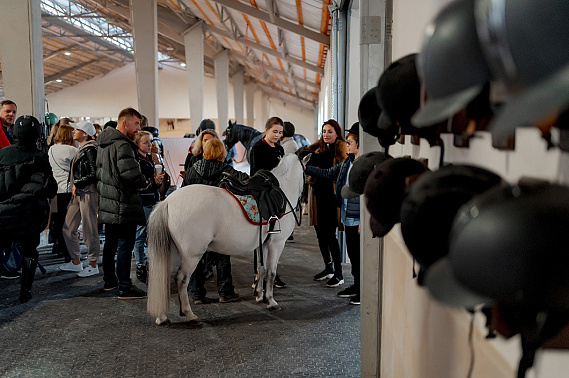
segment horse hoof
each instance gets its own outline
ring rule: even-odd
[[[199,319],[195,318],[194,319],[188,320],[184,323],[191,326],[201,325],[201,323]]]
[[[160,318],[157,318],[156,320],[156,324],[162,326],[166,326],[171,324],[171,322],[170,320],[166,318],[165,320],[161,321]]]
[[[264,302],[264,301],[263,297],[256,297],[255,299],[257,303],[259,303]]]
[[[267,307],[268,310],[274,312],[279,311],[283,308],[279,305],[277,305],[275,306]]]

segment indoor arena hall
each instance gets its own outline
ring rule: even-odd
[[[569,0],[0,0],[0,377],[175,377],[552,378],[569,378],[569,4]]]

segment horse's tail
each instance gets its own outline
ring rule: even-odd
[[[172,241],[168,225],[168,205],[166,200],[156,206],[149,217],[147,230],[148,240],[149,268],[148,296],[147,307],[147,311],[152,315],[158,317],[162,316],[166,314],[169,306],[170,288],[170,264],[171,258],[170,245]]]

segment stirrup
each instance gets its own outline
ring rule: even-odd
[[[269,229],[268,234],[277,234],[281,232],[280,227],[280,222],[278,218],[279,217],[272,215],[274,216],[270,216],[269,220],[267,222],[269,225]],[[278,229],[275,229],[275,225],[277,221],[279,225]]]

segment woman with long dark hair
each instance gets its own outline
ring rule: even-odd
[[[338,223],[338,214],[336,206],[335,189],[333,181],[321,178],[312,177],[309,182],[309,195],[308,201],[310,225],[315,227],[318,242],[325,266],[324,270],[314,276],[314,280],[320,281],[328,279],[326,287],[337,287],[344,283],[341,261],[341,254],[336,234]],[[313,154],[308,165],[320,168],[329,168],[342,162],[347,156],[347,148],[340,125],[335,120],[331,119],[323,123],[321,136],[318,141],[308,147]]]

